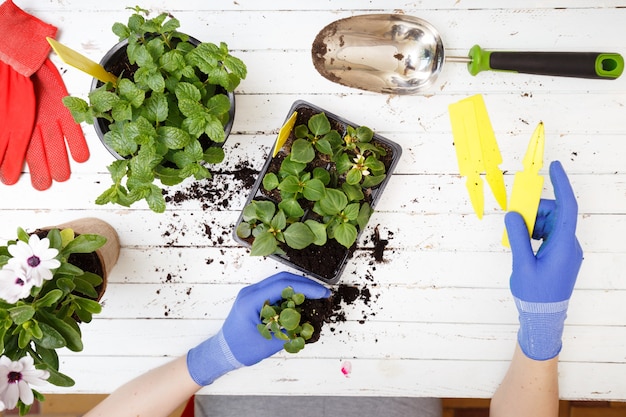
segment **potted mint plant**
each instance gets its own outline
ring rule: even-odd
[[[119,241],[116,231],[107,222],[92,218],[85,218],[57,226],[38,229],[30,233],[19,227],[15,238],[0,247],[0,378],[5,382],[0,387],[0,405],[9,409],[19,407],[20,416],[26,414],[35,399],[44,400],[43,395],[31,387],[47,383],[59,386],[71,386],[75,383],[70,377],[59,371],[58,349],[66,348],[72,351],[81,351],[83,347],[79,325],[90,322],[93,315],[101,312],[100,299],[106,287],[106,280],[119,255]]]
[[[355,249],[359,236],[363,231],[401,155],[401,147],[364,126],[358,126],[307,102],[296,101],[288,114],[297,113],[295,127],[276,156],[270,156],[263,167],[250,196],[237,222],[234,234],[237,241],[250,247],[252,256],[270,256],[327,283],[336,283]]]
[[[95,80],[87,101],[77,97],[65,97],[64,102],[77,122],[93,124],[104,145],[117,159],[108,168],[114,183],[96,199],[97,204],[117,203],[125,207],[144,199],[153,212],[163,212],[166,205],[161,186],[175,185],[190,177],[200,180],[212,177],[207,165],[220,163],[225,157],[222,146],[231,129],[235,110],[234,90],[247,73],[246,65],[239,59],[231,55],[225,43],[216,44],[199,41],[179,31],[180,22],[166,12],[148,20],[146,11],[136,6],[127,23],[114,23],[112,30],[121,40],[101,61],[105,69],[117,76],[117,81],[104,83]]]

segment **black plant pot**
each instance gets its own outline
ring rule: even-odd
[[[129,42],[125,40],[118,43],[105,54],[100,63],[107,71],[119,76],[120,69],[124,68],[128,71],[133,69],[127,59],[126,50]],[[101,118],[95,121],[94,126],[95,130],[103,145],[115,158],[120,160],[124,158],[108,145],[104,140],[104,134],[109,131],[109,121]],[[235,96],[234,92],[229,92],[218,85],[218,89],[223,94],[227,95],[231,104],[229,111],[229,119],[224,128],[225,138],[227,138],[231,132],[235,116]],[[205,134],[203,138],[201,135],[200,141],[205,149],[211,146],[223,146],[224,142],[219,143],[211,141]],[[94,78],[91,85],[91,91],[103,85],[103,82]],[[202,42],[195,38],[189,37],[188,42],[196,46]]]
[[[336,284],[340,279],[342,273],[353,254],[363,230],[359,230],[356,241],[350,248],[346,248],[333,239],[329,239],[325,245],[319,246],[312,244],[303,249],[297,250],[285,246],[281,248],[287,253],[283,255],[275,254],[269,256],[316,279],[328,284]],[[375,133],[371,141],[388,151],[384,161],[386,174],[386,178],[377,186],[370,188],[367,192],[369,205],[373,208],[379,200],[402,154],[402,150],[399,145]],[[308,119],[313,115],[324,112],[327,117],[333,129],[337,130],[341,136],[345,135],[348,125],[356,129],[357,125],[310,103],[299,100],[294,103],[288,113],[287,119],[295,110],[298,114],[295,125],[307,124]],[[289,150],[285,151],[283,146],[283,150],[274,157],[270,154],[258,176],[246,203],[247,206],[252,200],[269,200],[277,203],[281,197],[263,190],[262,182],[266,173],[276,171]],[[237,220],[233,234],[236,241],[245,246],[251,247],[254,237],[244,239],[237,236],[237,228],[243,221],[243,211]],[[285,145],[286,147],[294,138],[293,130]],[[311,216],[312,212],[307,211],[303,217]]]

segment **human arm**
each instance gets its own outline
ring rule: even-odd
[[[84,417],[137,416],[168,416],[181,404],[202,387],[195,383],[189,374],[186,362],[186,356],[182,356],[164,365],[154,369],[135,378],[117,389],[94,408],[87,413]]]
[[[260,311],[265,301],[276,302],[281,298],[281,291],[288,286],[312,299],[330,297],[330,291],[320,284],[298,275],[283,272],[241,289],[229,314],[219,332],[189,351],[186,355],[136,378],[119,388],[84,417],[114,416],[119,417],[166,417],[183,402],[203,386],[208,385],[224,374],[240,367],[253,365],[281,350],[284,342],[276,339],[267,340],[257,331],[257,325],[260,321]]]
[[[545,417],[558,415],[558,358],[562,345],[562,335],[568,305],[583,258],[582,250],[575,235],[578,209],[576,200],[568,179],[560,163],[555,161],[550,166],[550,175],[555,193],[555,200],[541,200],[531,238],[543,241],[538,251],[534,253],[523,218],[516,212],[507,213],[505,221],[513,256],[513,270],[510,281],[511,291],[518,309],[520,324],[517,347],[507,373],[492,399],[490,413],[492,417],[532,416]]]

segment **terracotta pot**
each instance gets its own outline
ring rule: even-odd
[[[97,234],[105,237],[107,241],[102,247],[95,251],[95,255],[100,263],[102,270],[102,276],[103,282],[98,289],[99,296],[96,301],[100,300],[106,288],[109,274],[117,262],[120,251],[120,246],[119,237],[116,231],[109,223],[97,218],[81,218],[57,225],[46,227],[39,230],[47,231],[51,229],[61,229],[71,228],[76,235],[85,234]],[[99,275],[100,271],[88,271]],[[73,254],[78,256],[83,254]]]

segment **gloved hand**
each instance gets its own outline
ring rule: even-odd
[[[31,140],[26,155],[26,160],[29,167],[33,187],[38,190],[44,190],[50,187],[53,179],[60,182],[68,180],[71,172],[66,146],[66,140],[73,158],[76,162],[85,162],[89,157],[89,150],[82,129],[74,120],[69,111],[62,103],[62,98],[69,94],[57,69],[48,58],[32,77],[33,84],[37,101],[37,114]]]
[[[14,4],[12,0],[6,0],[0,7],[0,77],[0,180],[6,184],[14,184],[20,176],[26,151],[31,137],[35,116],[35,98],[33,86],[29,77],[39,69],[48,55],[50,48],[45,36],[53,37],[56,33],[56,27],[48,24],[23,11]]]
[[[522,216],[515,212],[508,212],[505,217],[505,222],[513,257],[513,270],[510,280],[510,287],[519,313],[520,327],[518,334],[518,342],[524,354],[531,359],[546,360],[556,357],[562,348],[562,336],[568,305],[583,258],[582,249],[575,235],[578,210],[577,204],[572,188],[560,162],[555,161],[550,164],[550,177],[555,191],[555,200],[541,200],[539,206],[532,238],[544,240],[535,256],[532,248],[528,231]]]
[[[265,301],[274,303],[281,299],[281,292],[285,287],[290,286],[310,299],[326,298],[330,296],[330,291],[322,285],[304,277],[285,272],[281,272],[250,286],[243,288],[239,293],[232,308],[221,329],[217,334],[189,351],[187,355],[187,367],[192,378],[197,384],[202,386],[210,384],[220,376],[239,367],[252,365],[280,351],[283,347],[284,342],[274,338],[267,340],[257,331],[257,324],[261,324],[260,311]]]

